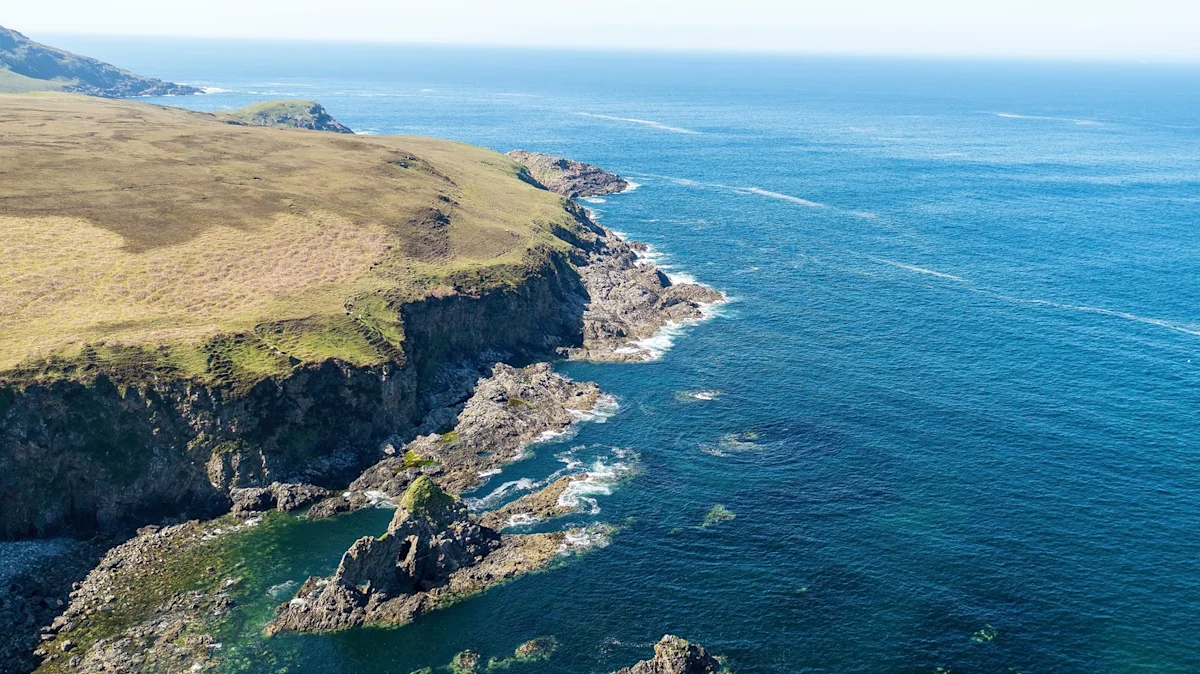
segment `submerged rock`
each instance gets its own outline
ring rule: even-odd
[[[595,166],[572,160],[543,153],[514,150],[506,154],[526,168],[538,185],[550,191],[571,198],[597,196],[617,193],[626,190],[630,184],[621,177],[603,170]]]
[[[267,627],[268,635],[284,631],[313,632],[335,631],[363,624],[388,625],[403,624],[457,595],[479,591],[493,584],[545,565],[554,557],[565,538],[565,533],[506,536],[480,524],[461,501],[443,491],[427,476],[420,476],[409,486],[386,533],[379,538],[367,537],[357,540],[345,554],[335,574],[329,578],[309,578],[293,599],[277,608],[277,617]]]
[[[613,674],[717,674],[722,671],[719,661],[708,653],[704,648],[674,635],[665,635],[655,646],[655,655],[653,659],[640,662],[631,667],[622,669]]]

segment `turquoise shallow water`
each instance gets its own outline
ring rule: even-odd
[[[228,90],[166,103],[212,110],[285,95],[315,98],[350,127],[370,132],[439,135],[504,150],[521,147],[572,156],[628,175],[642,187],[591,206],[603,223],[656,246],[673,268],[726,291],[736,300],[711,322],[686,330],[661,360],[643,365],[567,364],[561,371],[598,382],[620,400],[620,412],[602,424],[584,424],[574,437],[535,447],[535,456],[493,479],[480,495],[518,478],[542,479],[571,460],[637,469],[576,522],[605,521],[624,526],[611,545],[429,616],[405,629],[228,642],[245,671],[400,672],[447,663],[462,648],[502,657],[523,640],[553,634],[561,648],[548,663],[520,666],[528,672],[607,672],[640,659],[665,631],[685,635],[726,656],[739,674],[803,672],[1185,672],[1200,669],[1200,339],[1200,70],[1157,66],[1011,64],[605,54],[289,44],[119,42],[71,37],[55,43],[143,72]],[[254,634],[274,603],[266,587],[330,571],[353,538],[382,530],[390,513],[375,511],[316,526],[283,519],[254,533],[244,634]],[[696,528],[717,502],[738,515],[720,526]],[[709,402],[680,395],[697,389],[721,392]]]

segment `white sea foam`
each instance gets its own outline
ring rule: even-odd
[[[510,494],[523,491],[532,491],[542,484],[529,478],[523,478],[505,482],[484,497],[476,499],[466,499],[465,501],[471,510],[482,510],[487,509],[504,499]]]
[[[1130,313],[1099,307],[1069,304],[1040,299],[1022,298],[1002,294],[986,293],[1001,299],[1021,303],[1032,304],[1066,310],[1102,315],[1165,328],[1174,331],[1195,336],[1200,336],[1200,325],[1179,323],[1163,319],[1142,316]]]
[[[649,337],[631,342],[613,351],[618,354],[642,354],[647,361],[659,360],[674,346],[676,339],[684,333],[686,329],[700,324],[721,314],[723,307],[732,300],[727,299],[700,306],[701,317],[682,321],[668,321],[659,330]]]
[[[615,397],[609,394],[601,394],[597,399],[593,407],[588,410],[567,410],[580,422],[585,422],[604,423],[610,418],[617,414],[620,407],[619,403]]]
[[[286,597],[294,595],[299,583],[294,580],[289,580],[282,583],[269,587],[266,594],[278,600],[284,599]]]
[[[397,507],[392,501],[390,496],[385,492],[378,490],[368,490],[363,492],[363,496],[366,497],[370,505],[377,508],[388,509],[393,509]]]
[[[566,430],[545,430],[532,442],[535,443],[550,442],[558,439],[568,434]]]
[[[998,117],[1014,119],[1040,120],[1070,122],[1079,125],[1096,126],[1104,124],[1097,120],[1038,115],[1028,115],[1013,113],[998,112],[994,114]]]
[[[486,479],[499,474],[503,471],[499,468],[489,469],[490,470],[479,471],[477,474],[478,477],[482,479]]]
[[[219,87],[201,87],[201,94],[209,94],[230,93],[231,90]]]
[[[508,518],[502,528],[506,529],[511,527],[531,525],[539,521],[539,518],[533,516],[527,513],[517,513]]]
[[[593,516],[601,511],[596,496],[606,496],[611,494],[616,483],[631,471],[626,464],[619,462],[607,465],[601,459],[597,459],[589,471],[585,473],[579,478],[573,479],[560,496],[557,502],[558,506],[585,510]]]
[[[878,219],[878,214],[869,211],[838,208],[822,203],[789,194],[774,191],[755,186],[746,187],[696,181],[691,179],[660,175],[652,176],[681,186],[723,190],[743,195],[759,196],[784,201],[808,208],[831,211],[840,214],[865,219]]]
[[[600,204],[607,203],[606,199],[599,197],[582,197],[581,200],[587,203],[596,204]]]
[[[811,208],[825,209],[829,208],[827,205],[787,194],[771,191],[755,187],[737,189],[743,193],[747,193],[786,201]]]
[[[668,271],[664,271],[665,274],[672,283],[673,284],[699,284],[696,278],[685,272]]]
[[[717,390],[699,390],[685,392],[683,395],[688,398],[700,401],[710,401],[714,400],[722,395],[722,392]]]
[[[967,279],[947,273],[885,259],[872,257],[871,259],[877,262],[898,268],[959,282],[967,282]]]
[[[632,192],[641,187],[643,185],[627,179],[626,178],[627,186],[624,190],[616,194],[624,194]]]
[[[569,451],[554,455],[556,459],[565,464],[563,468],[556,472],[550,479],[555,479],[562,474],[579,469],[584,464],[576,456],[577,452],[585,447],[581,444],[580,446],[572,447]]]
[[[672,126],[655,121],[591,113],[584,112],[576,113],[586,117],[639,124],[660,130],[676,133],[697,135],[701,133],[694,130]]]
[[[591,527],[582,529],[573,529],[566,532],[563,545],[559,549],[560,554],[568,554],[594,548],[601,548],[607,546],[610,542],[610,536],[607,529],[599,527]]]

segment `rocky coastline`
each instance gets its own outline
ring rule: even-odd
[[[540,186],[548,190],[570,198],[593,197],[618,193],[627,190],[630,185],[625,179],[592,165],[544,153],[514,150],[507,153],[508,156],[526,168],[531,178]]]
[[[99,60],[79,55],[36,42],[16,31],[0,26],[0,71],[8,71],[17,77],[25,79],[24,86],[17,85],[15,91],[44,90],[55,90],[107,98],[119,98],[149,96],[182,96],[202,93],[202,89],[135,74]]]
[[[42,671],[200,671],[220,658],[212,632],[236,601],[237,572],[220,560],[200,566],[180,561],[217,559],[218,542],[255,524],[267,511],[292,512],[308,508],[307,518],[318,519],[381,504],[398,508],[384,535],[360,539],[346,552],[334,576],[309,579],[279,611],[265,632],[332,631],[363,625],[400,625],[427,611],[550,564],[573,550],[572,540],[609,534],[571,530],[534,534],[504,534],[514,523],[553,519],[578,509],[562,497],[578,475],[564,475],[541,490],[489,512],[472,514],[457,497],[523,455],[527,444],[559,433],[611,402],[595,384],[565,379],[543,361],[517,368],[503,361],[558,358],[627,362],[651,360],[656,352],[638,343],[665,329],[705,318],[708,307],[726,300],[723,294],[700,284],[674,283],[645,257],[645,248],[593,222],[569,201],[583,225],[578,232],[558,232],[574,246],[572,252],[522,287],[484,296],[436,298],[401,309],[411,350],[403,367],[364,372],[334,364],[250,394],[248,401],[304,395],[311,410],[326,401],[358,401],[305,420],[267,415],[275,432],[321,426],[347,435],[342,452],[316,456],[280,454],[277,444],[242,445],[229,433],[254,428],[258,407],[239,401],[247,422],[230,424],[219,394],[148,387],[122,391],[114,409],[108,393],[82,387],[87,404],[50,421],[63,424],[112,407],[118,416],[147,406],[185,413],[177,428],[211,428],[187,443],[205,468],[186,509],[170,511],[169,517],[209,517],[163,528],[151,527],[113,549],[72,592],[66,610],[43,631],[36,652]],[[100,509],[78,503],[103,519],[90,527],[154,520],[148,512],[101,503]],[[2,413],[33,418],[35,408],[20,401],[3,401]],[[579,194],[596,188],[594,174],[586,173],[568,192]],[[187,578],[187,583],[154,582],[149,593],[130,590],[150,578]],[[631,674],[717,671],[716,669],[630,669]],[[31,530],[19,521],[4,523],[10,535]],[[331,394],[318,394],[310,384],[328,379]],[[161,446],[164,438],[133,440]],[[152,475],[135,476],[154,489]],[[59,522],[70,523],[76,514],[69,511]],[[505,317],[501,326],[487,317]]]

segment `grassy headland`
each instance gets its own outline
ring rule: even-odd
[[[211,115],[138,103],[52,93],[0,95],[0,182],[0,382],[19,383],[105,374],[131,385],[150,374],[243,385],[330,358],[364,366],[399,357],[404,337],[396,309],[403,302],[517,284],[538,267],[545,251],[567,245],[550,232],[579,226],[560,198],[518,180],[518,166],[498,153],[448,141],[410,137],[365,137],[229,125]]]
[[[46,90],[61,91],[113,98],[137,96],[166,95],[187,95],[201,92],[196,88],[138,75],[104,62],[36,42],[16,31],[0,26],[0,92],[15,93]]]

